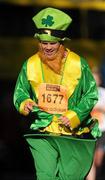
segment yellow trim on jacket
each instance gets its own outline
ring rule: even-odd
[[[68,53],[64,70],[63,74],[62,85],[65,85],[63,86],[67,87],[67,93],[69,99],[71,95],[72,95],[76,87],[79,82],[79,80],[81,77],[81,65],[80,56],[79,56],[73,52],[67,49]],[[43,78],[41,64],[42,63],[37,53],[30,58],[29,59],[27,65],[27,75],[28,79],[30,82],[32,87],[35,92],[37,99],[38,97],[38,89],[40,84],[43,83]],[[44,69],[44,76],[46,81],[44,82],[49,83],[53,83],[59,84],[60,80],[60,75],[58,75],[45,65],[42,64]],[[51,131],[52,128],[54,132],[58,132],[58,133],[62,132],[64,134],[70,134],[70,129],[68,133],[68,129],[63,126],[62,125],[59,132],[59,124],[55,115],[53,119],[52,118],[52,122],[47,128],[46,126],[45,131]],[[69,110],[66,113],[65,111],[65,116],[69,118],[70,122],[70,125],[72,129],[76,128],[80,123],[80,121],[76,113],[76,112]],[[53,76],[53,81],[52,79]],[[56,122],[55,120],[56,118]],[[56,127],[55,125],[56,123]]]

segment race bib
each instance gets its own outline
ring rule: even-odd
[[[67,111],[68,107],[68,101],[67,92],[67,88],[65,88],[65,87],[61,85],[51,84],[44,83],[40,85],[39,88],[38,104],[39,107],[45,111],[52,114],[62,114]]]

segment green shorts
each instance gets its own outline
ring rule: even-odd
[[[67,136],[68,137],[58,136],[32,135],[26,135],[25,137],[31,151],[34,161],[36,170],[37,180],[84,180],[90,169],[92,164],[96,141],[95,139],[80,139]]]

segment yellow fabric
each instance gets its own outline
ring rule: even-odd
[[[58,74],[57,74],[47,66],[44,64],[42,64],[44,75],[46,84],[47,83],[56,84],[60,84],[60,83],[62,76]]]
[[[53,116],[53,117],[52,121],[49,126],[45,127],[42,131],[41,129],[40,132],[47,132],[52,133],[56,135],[62,135],[60,134],[69,135],[81,135],[85,133],[87,133],[91,130],[87,127],[86,127],[81,130],[76,131],[76,132],[72,130],[68,127],[66,127],[66,126],[62,124],[60,120],[58,120],[57,116]]]
[[[78,126],[80,123],[80,121],[77,115],[74,111],[69,110],[62,115],[66,116],[70,121],[70,127],[73,129],[77,127],[78,127]]]
[[[40,59],[38,55],[39,54],[37,54],[33,55],[33,56],[29,58],[27,65],[27,75],[28,79],[30,82],[34,91],[35,91],[36,96],[38,99],[38,91],[39,85],[43,82],[42,73],[41,64]]]
[[[79,80],[81,76],[81,66],[80,57],[76,54],[75,53],[70,51],[67,48],[68,54],[65,64],[66,62],[63,74],[62,85],[63,85],[68,88],[66,89],[68,90],[67,93],[68,97],[70,97],[74,91],[76,86],[77,85]],[[33,89],[35,90],[36,96],[38,99],[38,88],[41,82],[42,83],[43,81],[41,65],[41,62],[39,57],[37,53],[30,58],[29,59],[27,65],[27,72],[28,80],[29,80],[31,84]],[[61,80],[62,76],[57,74],[50,69],[50,68],[43,64],[43,68],[45,81],[47,83],[55,84],[59,84]]]
[[[41,66],[41,61],[38,55],[39,54],[36,54],[30,58],[29,58],[27,66],[27,73],[28,79],[30,82],[34,91],[35,91],[36,96],[38,99],[38,89],[40,84],[44,82],[47,83],[56,84],[60,84],[62,78],[62,82],[61,84],[67,88],[67,94],[68,98],[72,95],[78,83],[81,76],[81,66],[80,57],[76,54],[67,49],[68,53],[65,64],[63,74],[63,78],[62,75],[57,74],[49,68],[49,67],[42,63],[42,69]],[[53,132],[59,134],[71,134],[70,129],[71,128],[68,128],[63,125],[59,124],[58,120],[56,116],[54,116],[50,125],[45,128],[44,129],[43,131]],[[80,124],[80,121],[75,112],[71,111],[68,111],[64,114],[70,119],[70,124],[72,129],[76,127]],[[42,70],[43,68],[44,76],[44,81],[43,79]]]
[[[39,131],[44,132],[48,132],[59,135],[62,134],[69,135],[73,134],[69,131],[71,130],[62,124],[61,123],[60,119],[59,121],[58,118],[55,116],[54,115],[52,121],[49,126],[46,127],[42,130]]]
[[[78,83],[81,76],[81,65],[80,56],[79,56],[73,52],[68,50],[68,55],[66,63],[63,77],[62,84],[63,85],[66,87],[67,87],[68,91],[68,97],[70,97],[73,93],[76,87],[76,86]]]
[[[19,112],[24,115],[27,116],[29,113],[25,111],[24,112],[24,107],[27,102],[35,102],[31,99],[27,99],[23,101],[20,105]]]
[[[87,127],[85,127],[80,131],[76,132],[76,135],[80,135],[84,133],[89,133],[90,131],[91,130]]]

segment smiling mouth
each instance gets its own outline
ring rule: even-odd
[[[46,55],[53,55],[53,51],[49,51],[51,52],[45,52]]]

